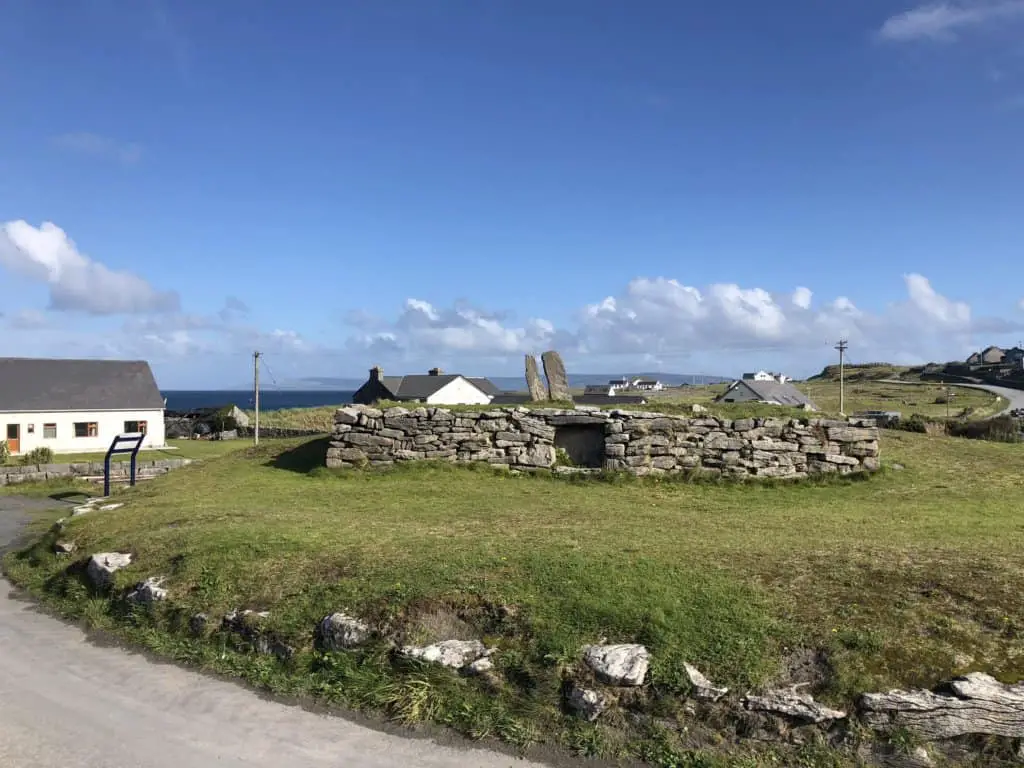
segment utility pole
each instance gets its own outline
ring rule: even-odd
[[[259,388],[259,359],[262,354],[258,351],[253,352],[254,366],[254,404],[255,408],[254,431],[254,445],[257,446],[259,445]]]
[[[845,416],[845,400],[844,373],[845,353],[848,347],[847,340],[841,339],[834,348],[839,351],[840,365],[840,414]]]

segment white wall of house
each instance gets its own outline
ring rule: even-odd
[[[491,397],[461,376],[450,382],[425,400],[427,404],[442,405],[469,404],[483,405],[491,402]]]
[[[24,454],[38,447],[48,447],[57,453],[105,452],[116,435],[126,432],[125,422],[146,421],[146,435],[142,448],[161,448],[165,445],[164,410],[119,411],[27,412],[0,412],[0,440],[6,439],[8,432],[8,425],[19,424],[20,440],[19,453]],[[96,433],[95,437],[75,437],[75,423],[96,424]],[[55,436],[47,437],[49,423],[55,426]]]

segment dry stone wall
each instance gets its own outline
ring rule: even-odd
[[[84,478],[102,476],[104,472],[104,462],[83,462],[0,466],[0,486],[25,482],[38,482],[59,478]],[[163,474],[191,463],[191,458],[150,460],[137,459],[136,467],[138,476],[147,475]],[[130,477],[130,462],[125,460],[113,460],[111,464],[111,477],[117,479]]]
[[[327,467],[385,467],[401,461],[442,460],[457,462],[484,462],[516,468],[554,468],[565,457],[578,467],[627,471],[639,475],[695,471],[732,476],[800,478],[816,474],[873,471],[879,468],[878,430],[872,420],[779,419],[775,418],[721,419],[707,415],[691,418],[625,410],[604,411],[582,407],[571,410],[507,408],[470,412],[431,407],[378,409],[361,405],[339,409],[326,459]]]

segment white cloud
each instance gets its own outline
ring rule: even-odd
[[[532,319],[517,327],[506,325],[504,315],[486,311],[464,304],[443,310],[422,299],[410,298],[405,303],[403,311],[395,321],[390,323],[363,312],[351,312],[347,321],[364,332],[350,339],[351,346],[390,356],[414,357],[425,359],[438,352],[498,356],[545,350],[556,332],[552,323],[542,319]]]
[[[79,311],[95,315],[126,314],[177,310],[180,300],[175,292],[159,292],[142,278],[127,272],[114,271],[79,252],[75,244],[62,229],[49,221],[36,228],[21,219],[0,225],[0,265],[27,278],[44,282],[49,286],[51,308],[56,310]]]
[[[59,135],[53,139],[54,144],[61,149],[80,154],[101,158],[115,160],[125,165],[133,165],[139,162],[142,156],[142,148],[138,143],[122,142],[112,138],[89,132],[76,132]]]
[[[929,280],[920,274],[909,274],[904,277],[910,300],[914,307],[922,316],[945,326],[950,326],[954,328],[962,328],[969,327],[971,319],[971,310],[968,304],[961,302],[955,302],[937,293],[931,285]]]
[[[977,0],[973,2],[943,2],[926,4],[893,16],[886,20],[878,32],[879,38],[886,41],[899,42],[923,39],[942,41],[954,40],[958,31],[968,28],[1024,16],[1024,0],[999,0],[991,1]]]
[[[794,291],[791,298],[793,304],[797,307],[805,310],[810,308],[813,295],[812,291],[805,287],[797,287]]]

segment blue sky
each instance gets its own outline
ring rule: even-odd
[[[0,354],[147,358],[164,388],[230,386],[246,382],[253,348],[263,350],[278,379],[361,375],[374,363],[395,374],[440,366],[473,374],[517,374],[524,353],[557,347],[576,372],[658,370],[729,374],[759,366],[808,375],[833,359],[833,342],[847,335],[854,360],[922,361],[961,358],[974,347],[1024,338],[1024,143],[1024,0],[972,0],[922,5],[897,1],[688,4],[662,0],[349,0],[334,3],[165,0],[12,1],[0,29]]]

